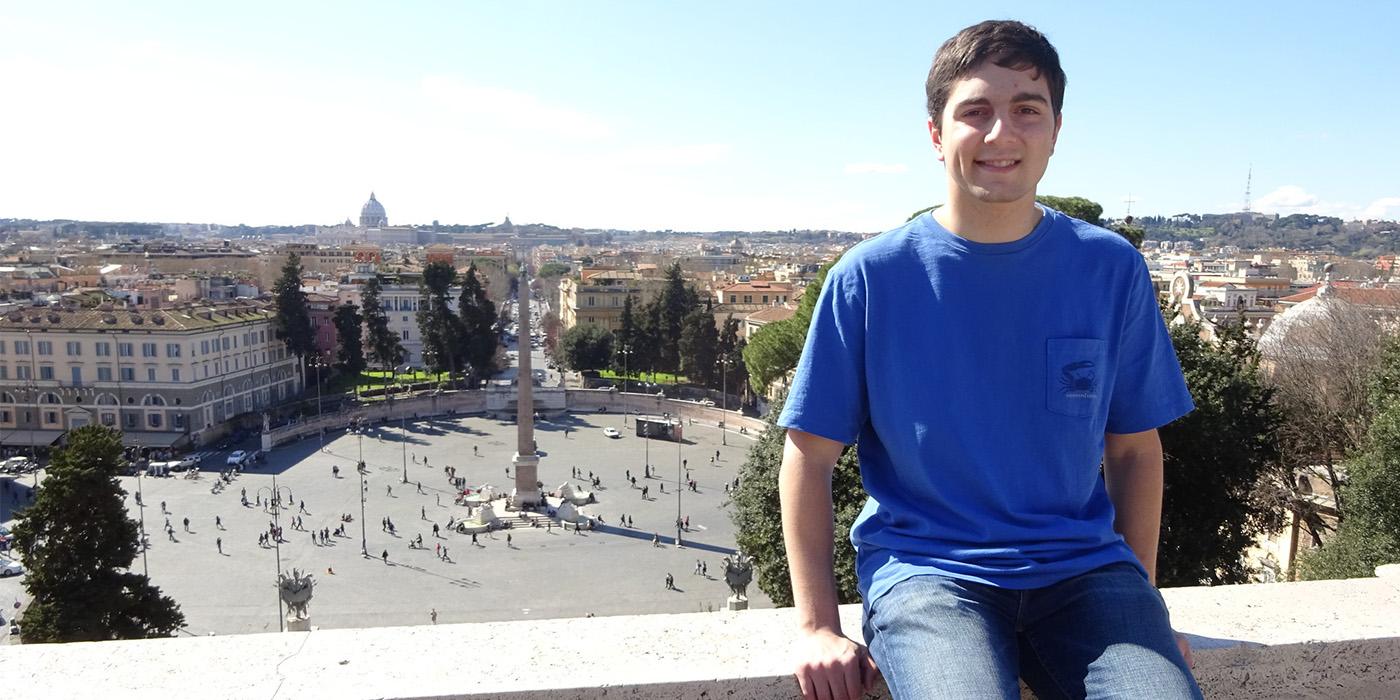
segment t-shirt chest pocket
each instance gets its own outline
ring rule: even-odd
[[[1103,400],[1103,389],[1106,370],[1105,345],[1104,340],[1083,338],[1049,338],[1047,342],[1047,378],[1045,387],[1047,407],[1051,412],[1072,417],[1090,417],[1096,414]]]

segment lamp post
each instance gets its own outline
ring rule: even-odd
[[[725,416],[725,412],[727,409],[727,379],[728,369],[732,360],[727,356],[723,356],[716,363],[720,365],[722,378],[722,391],[720,404],[721,412],[720,425],[722,432],[722,445],[727,446],[727,430]]]
[[[683,465],[682,454],[682,441],[679,435],[675,435],[674,431],[680,429],[680,417],[678,413],[676,424],[672,429],[673,430],[672,437],[676,438],[677,448],[677,473],[678,475],[676,487],[677,502],[676,537],[676,545],[679,547],[683,546],[682,537],[682,471]],[[668,427],[669,425],[669,415],[668,417]]]
[[[362,533],[362,556],[368,557],[367,540],[365,525],[366,486],[364,482],[364,477],[367,471],[366,465],[363,459],[362,445],[363,435],[363,426],[357,418],[356,424],[357,428],[357,444],[359,451],[359,459],[356,467],[360,483],[360,504],[361,516],[360,520]]]
[[[400,416],[401,420],[401,445],[403,468],[402,483],[408,483],[408,477],[406,463],[406,425],[405,421],[406,415],[406,411],[402,411]],[[407,365],[403,366],[406,372],[411,368]]]
[[[645,450],[644,465],[644,474],[650,477],[649,448],[650,434],[651,424],[642,425],[642,435],[644,439]]]
[[[268,490],[269,501],[274,517],[274,526],[278,532],[274,533],[273,540],[276,558],[276,573],[280,575],[282,571],[280,561],[280,515],[282,491],[287,492],[287,501],[291,501],[291,492],[289,488],[276,486],[276,475],[274,471],[273,478],[273,485],[269,487],[260,487],[258,494]],[[285,631],[285,616],[281,596],[279,591],[278,596],[279,624],[279,631]]]
[[[42,425],[42,410],[37,399],[37,384],[34,342],[30,329],[25,330],[30,359],[30,399],[36,419]],[[34,467],[34,489],[37,490],[38,485],[37,480],[38,468],[35,444],[36,437],[34,423],[31,423],[29,431],[30,443],[30,460]]]
[[[318,354],[312,365],[316,368],[317,380],[317,388],[318,424],[321,424],[322,412],[322,391],[321,370],[323,363],[321,356]],[[318,431],[320,438],[320,449],[324,452],[324,425],[318,425]]]
[[[138,491],[137,499],[140,517],[140,530],[141,536],[140,541],[143,566],[143,575],[149,578],[146,551],[148,547],[147,536],[144,526],[144,499],[142,489],[142,480],[143,472],[137,471]]]
[[[619,354],[623,356],[624,362],[623,393],[627,393],[628,375],[628,365],[630,356],[633,352],[629,345],[625,345],[619,350]],[[622,410],[624,428],[627,424],[627,410],[625,402]]]

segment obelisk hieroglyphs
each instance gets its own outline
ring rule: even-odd
[[[515,484],[512,502],[517,507],[538,505],[540,492],[538,474],[539,458],[535,450],[533,434],[533,378],[531,356],[531,314],[529,280],[522,265],[519,287],[517,320],[518,324],[517,345],[518,368],[517,379],[517,451],[512,460]]]

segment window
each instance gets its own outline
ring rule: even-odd
[[[134,381],[134,368],[128,367],[122,367],[120,370],[120,376],[122,381]]]
[[[124,357],[129,357],[133,356],[133,345],[130,343],[118,343],[119,356]]]
[[[766,295],[762,295],[761,299],[762,303],[767,304],[768,302],[768,295],[764,294]]]
[[[125,425],[127,429],[135,429],[137,426],[137,416],[133,413],[128,413],[124,415]]]
[[[37,345],[38,355],[52,355],[53,347],[51,341],[38,341]]]
[[[162,423],[161,416],[159,413],[151,413],[147,415],[148,426],[151,428],[160,428]]]
[[[98,381],[112,381],[112,368],[110,367],[101,366],[97,368],[97,375]]]
[[[16,365],[16,379],[23,380],[28,380],[32,378],[31,368],[26,365]]]
[[[101,421],[102,425],[109,427],[115,426],[116,420],[115,415],[110,413],[103,413],[101,416]]]
[[[96,356],[111,356],[111,344],[108,342],[97,342],[95,345]]]
[[[72,385],[82,385],[82,368],[79,366],[70,367],[71,371],[71,375]]]
[[[68,356],[81,356],[81,342],[77,341],[68,341],[66,344],[66,352]]]
[[[179,368],[171,368],[171,382],[179,382],[181,381]]]
[[[266,343],[266,331],[259,331],[259,343]]]
[[[0,410],[0,422],[9,423],[13,420],[11,411],[7,410]]]
[[[172,418],[172,424],[174,428],[181,429],[184,427],[184,416],[180,414],[175,414]]]
[[[142,357],[157,357],[157,343],[142,343]]]
[[[409,340],[409,330],[404,330],[402,331],[401,332],[403,341],[404,340]]]
[[[230,349],[231,339],[227,337],[222,338],[221,346],[222,350],[226,351]]]
[[[6,345],[5,341],[1,340],[0,341],[0,355],[6,354],[6,348],[5,350]]]
[[[209,352],[209,340],[202,340],[200,346],[201,348],[200,353],[206,356]]]
[[[44,411],[44,420],[45,424],[53,424],[58,422],[58,413],[54,411]]]
[[[595,297],[591,295],[587,299],[587,306],[591,307],[595,305]]]
[[[30,353],[30,345],[29,341],[24,341],[16,340],[14,344],[15,346],[15,353],[21,355],[25,355]]]
[[[729,303],[736,303],[736,295],[730,293],[729,298]]]
[[[157,381],[156,376],[157,369],[152,367],[153,368],[147,368],[147,381],[152,382]]]
[[[173,358],[181,356],[181,346],[177,343],[167,343],[167,357],[171,357]]]
[[[50,380],[54,379],[54,368],[50,365],[43,365],[39,367],[40,380]]]
[[[743,303],[748,304],[752,303],[752,296],[750,295],[744,295],[743,298]]]
[[[4,380],[8,379],[8,365],[0,365],[0,380]]]

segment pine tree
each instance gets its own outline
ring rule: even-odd
[[[370,356],[384,371],[389,372],[403,360],[404,351],[398,337],[389,329],[387,316],[380,298],[382,286],[376,275],[366,282],[362,297],[364,318],[367,329],[367,336]]]
[[[299,256],[294,252],[289,254],[280,276],[273,288],[276,311],[273,322],[276,337],[284,342],[291,353],[299,358],[303,359],[315,352],[315,336],[311,325],[306,295],[301,289],[301,266]]]
[[[420,283],[420,303],[416,318],[423,344],[424,365],[432,372],[447,372],[454,382],[460,355],[458,338],[462,335],[461,323],[457,313],[452,310],[448,302],[450,288],[456,281],[457,273],[450,264],[440,261],[429,264],[424,270]]]
[[[656,367],[661,370],[676,373],[680,372],[680,342],[685,318],[698,303],[698,296],[694,289],[686,284],[679,262],[674,262],[667,270],[665,276],[665,285],[655,301],[659,307],[659,322],[656,328],[659,345]]]
[[[613,344],[614,352],[612,369],[617,372],[622,373],[634,371],[637,366],[635,362],[634,349],[637,344],[638,336],[637,322],[634,312],[633,296],[629,292],[624,298],[623,307],[619,322],[619,327],[614,332],[614,340]]]
[[[474,262],[463,275],[458,307],[460,318],[458,329],[457,351],[464,365],[469,368],[472,379],[471,386],[477,386],[481,380],[491,376],[496,371],[495,360],[499,345],[497,320],[498,316],[497,308],[488,296]]]
[[[363,345],[363,319],[359,312],[358,307],[351,302],[337,306],[333,315],[333,323],[336,329],[338,343],[337,356],[339,371],[352,376],[358,376],[366,367]]]
[[[680,345],[682,368],[690,382],[706,386],[712,383],[712,379],[718,377],[716,364],[719,346],[719,333],[715,326],[715,319],[711,312],[701,308],[693,311],[685,318]]]
[[[25,553],[28,571],[24,582],[32,601],[21,622],[23,643],[91,641],[169,636],[186,622],[178,604],[151,585],[146,577],[129,570],[138,552],[138,524],[128,516],[117,477],[122,452],[120,431],[92,424],[69,431],[67,446],[56,451],[41,490],[32,506],[25,510],[14,530],[16,546]]]

